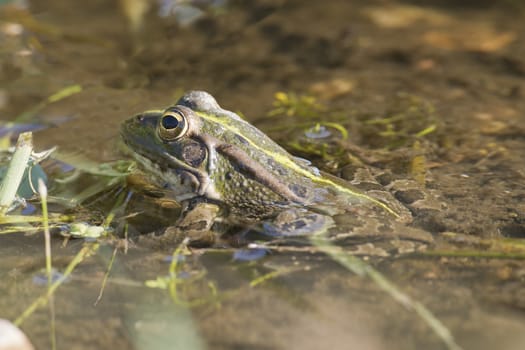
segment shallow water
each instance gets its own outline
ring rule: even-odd
[[[428,138],[426,182],[447,206],[438,212],[416,216],[413,226],[430,232],[435,239],[434,255],[411,254],[363,258],[414,299],[425,305],[443,322],[463,349],[519,349],[525,340],[523,240],[525,233],[524,217],[525,85],[524,7],[512,1],[458,6],[449,1],[413,2],[328,1],[255,1],[245,6],[234,3],[217,11],[204,6],[204,17],[184,28],[174,17],[160,18],[153,7],[144,15],[139,29],[132,31],[121,3],[102,1],[77,3],[55,0],[30,3],[27,12],[0,7],[0,113],[2,120],[11,120],[67,85],[80,84],[83,91],[38,110],[35,117],[54,126],[34,133],[37,150],[57,145],[64,152],[78,152],[98,162],[123,158],[117,151],[119,123],[140,111],[166,106],[188,89],[204,89],[213,94],[223,107],[239,112],[285,146],[290,134],[274,129],[275,119],[266,118],[277,90],[316,95],[331,109],[355,118],[347,124],[358,125],[364,118],[404,109],[402,92],[431,105],[441,131]],[[66,283],[59,287],[54,297],[58,348],[173,349],[296,349],[338,348],[385,349],[442,349],[446,346],[414,312],[398,304],[369,279],[355,275],[324,254],[300,247],[281,248],[256,261],[234,261],[234,250],[195,250],[178,263],[177,295],[150,282],[169,275],[169,258],[175,247],[161,247],[147,240],[131,241],[126,254],[120,246],[100,302],[94,306],[115,245],[105,241],[78,265]],[[45,265],[42,235],[11,234],[0,236],[1,317],[14,320],[46,290],[33,280]],[[49,310],[45,306],[30,316],[21,326],[37,348],[49,348]],[[64,247],[59,236],[53,239],[53,266],[62,271],[85,243],[74,239]],[[350,129],[350,140],[364,150],[383,147],[374,130]],[[404,148],[385,167],[408,162]],[[302,122],[290,118],[289,127]],[[316,161],[328,171],[331,165]],[[337,119],[337,113],[325,117]]]

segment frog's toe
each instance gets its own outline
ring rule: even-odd
[[[276,217],[274,221],[263,223],[263,229],[265,234],[275,237],[300,236],[304,236],[323,233],[333,226],[334,222],[331,217],[315,213],[298,210],[289,210],[283,212]]]
[[[172,227],[167,228],[164,233],[161,239],[164,244],[172,246],[180,244],[186,238],[188,246],[196,248],[208,247],[213,246],[216,240],[216,235],[213,231],[209,230],[183,230],[179,227]]]

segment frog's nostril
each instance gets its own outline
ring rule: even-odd
[[[142,114],[137,115],[135,116],[135,120],[138,122],[143,122],[144,118],[144,115]]]

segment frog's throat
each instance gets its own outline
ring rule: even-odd
[[[258,146],[256,142],[245,135],[232,123],[228,123],[227,118],[222,118],[215,115],[206,113],[198,110],[196,113],[202,118],[221,125],[234,134],[242,135],[251,147],[273,158],[278,163],[308,178],[316,183],[330,186],[343,193],[359,198],[367,200],[382,208],[397,218],[401,216],[391,208],[382,202],[363,193],[359,193],[321,176],[314,174],[298,165],[287,156],[282,154],[272,152]],[[243,120],[236,120],[237,124],[239,122],[247,123]]]
[[[214,187],[208,179],[205,173],[196,169],[189,167],[164,151],[163,155],[170,161],[176,163],[176,168],[167,166],[169,170],[182,169],[182,171],[193,177],[195,182],[197,185],[197,191],[176,195],[175,199],[180,202],[182,202],[200,195],[205,195],[210,198],[219,200],[219,196]],[[133,152],[133,156],[138,163],[142,164],[145,168],[149,169],[156,174],[159,178],[168,183],[177,182],[181,181],[179,175],[175,177],[171,176],[172,172],[162,170],[158,164],[147,157],[137,152]]]
[[[220,196],[216,190],[208,175],[205,171],[198,169],[192,167],[181,161],[167,152],[163,152],[164,157],[172,164],[174,169],[180,169],[187,172],[196,177],[198,183],[198,187],[196,195],[201,196],[205,196],[211,199],[221,200]]]

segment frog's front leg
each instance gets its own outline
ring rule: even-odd
[[[185,205],[178,220],[175,225],[166,229],[164,233],[164,238],[171,241],[181,242],[185,238],[189,238],[189,245],[195,247],[208,247],[213,245],[216,241],[217,235],[212,229],[213,224],[218,216],[220,208],[217,204],[201,201],[203,202],[189,203]]]

